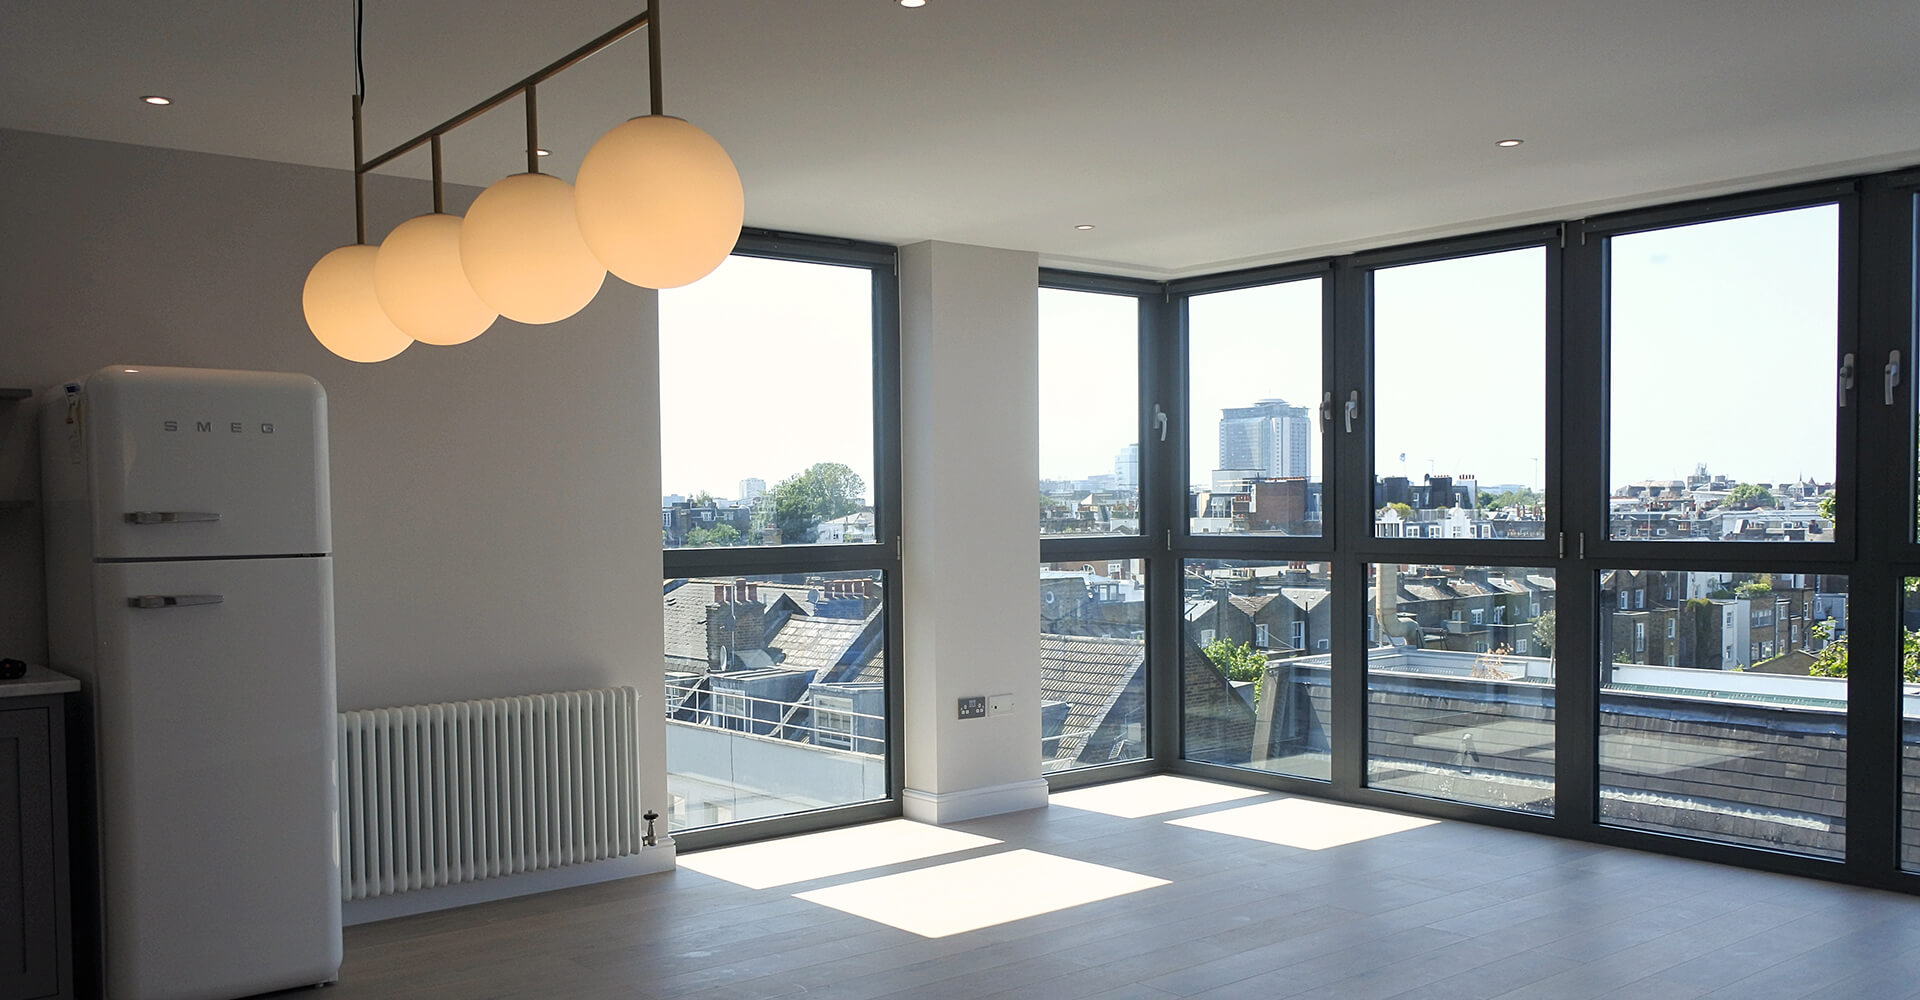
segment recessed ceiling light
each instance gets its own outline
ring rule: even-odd
[[[927,0],[898,0],[899,5],[905,8],[917,8],[925,6]]]
[[[1524,140],[1516,138],[1498,140],[1496,146],[1504,148],[1516,147],[1522,144]]]
[[[536,155],[543,157],[551,155],[551,151],[548,149],[543,147],[539,147],[535,149]]]
[[[1092,230],[1096,227],[1091,224],[1080,224],[1073,227],[1077,230],[1082,231]]]
[[[148,95],[141,98],[144,103],[156,106],[166,106],[173,103],[171,99],[163,96],[155,95]]]

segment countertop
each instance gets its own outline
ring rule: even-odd
[[[41,665],[29,664],[23,678],[8,680],[0,680],[0,699],[41,695],[63,694],[79,691],[81,686],[78,680]]]

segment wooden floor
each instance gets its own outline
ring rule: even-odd
[[[1373,830],[1381,815],[1263,792],[1215,804],[1183,805],[1200,784],[1164,777],[1088,800],[1153,808],[1156,796],[1171,792],[1174,811],[1130,818],[1060,805],[949,827],[994,841],[927,858],[757,889],[684,868],[675,872],[350,928],[341,980],[323,1000],[373,998],[1080,998],[1247,997],[1379,1000],[1632,998],[1762,1000],[1809,997],[1867,1000],[1920,997],[1920,899],[1459,823],[1435,823],[1328,846]],[[1101,881],[1105,868],[1134,892],[940,937],[929,937],[796,896],[832,888],[822,898],[877,899],[907,891],[921,916],[992,921],[993,890],[982,913],[980,874],[1012,857],[957,870],[952,892],[925,887],[948,864],[1015,853]],[[879,855],[869,842],[840,853],[829,838],[807,842],[795,874],[851,868]],[[1073,879],[1031,878],[1006,895],[1045,894]],[[714,870],[725,857],[710,852],[682,859]],[[1170,819],[1241,830],[1239,835],[1173,824]],[[923,875],[878,884],[864,880],[910,872]],[[1318,849],[1250,839],[1249,832]],[[1137,889],[1143,875],[1166,883]]]

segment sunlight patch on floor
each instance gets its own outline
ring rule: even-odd
[[[1138,779],[1115,782],[1052,794],[1049,798],[1049,806],[1061,806],[1129,819],[1137,818],[1260,796],[1266,793],[1259,790],[1170,775],[1156,775]]]
[[[940,938],[1165,885],[1168,881],[1127,871],[1023,849],[796,894],[800,898],[929,938]]]
[[[1287,798],[1186,818],[1168,820],[1168,824],[1310,850],[1321,850],[1436,824],[1436,820],[1299,798]]]
[[[995,839],[900,819],[686,854],[678,857],[677,866],[757,890],[786,885],[999,844]]]

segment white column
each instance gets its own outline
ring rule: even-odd
[[[1047,789],[1040,770],[1037,473],[1037,255],[930,241],[904,247],[900,252],[903,464],[903,643],[905,766],[904,812],[910,819],[943,823],[1046,805]],[[958,700],[968,696],[1010,696],[1010,711],[982,718],[958,719]]]

